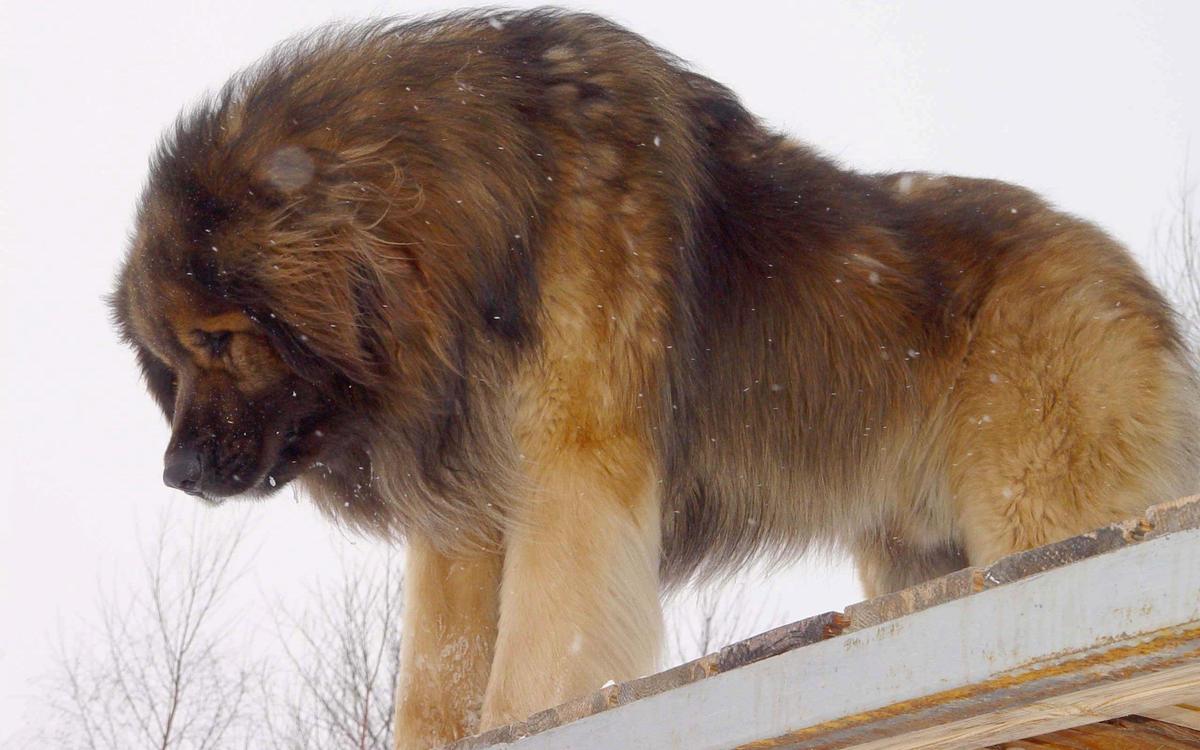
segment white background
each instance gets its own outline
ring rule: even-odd
[[[0,621],[0,741],[18,726],[33,680],[50,666],[56,632],[70,636],[94,605],[98,583],[127,581],[137,571],[139,534],[161,513],[190,518],[195,503],[159,484],[166,427],[138,381],[132,356],[117,344],[103,301],[122,253],[149,154],[160,132],[185,105],[285,37],[332,19],[433,11],[446,5],[307,0],[197,3],[131,2],[46,3],[0,0],[0,50],[4,88],[0,116]],[[643,2],[590,3],[586,8],[610,15],[732,87],[757,114],[855,169],[874,171],[916,168],[1006,179],[1033,187],[1069,211],[1095,219],[1152,266],[1153,232],[1164,223],[1190,147],[1200,150],[1200,3],[1011,2],[984,4],[922,2],[891,5],[860,3],[730,4]],[[203,523],[220,526],[248,512],[256,555],[251,572],[260,605],[295,591],[372,545],[339,532],[286,492],[246,511],[206,511]],[[848,566],[805,563],[755,585],[755,596],[782,620],[842,607],[861,595]]]

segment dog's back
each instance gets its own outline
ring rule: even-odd
[[[696,291],[670,353],[673,405],[663,439],[670,483],[664,512],[667,578],[742,562],[759,551],[784,555],[811,544],[838,544],[855,551],[869,593],[881,593],[1137,514],[1146,505],[1194,490],[1197,481],[1195,377],[1172,311],[1123,249],[1096,227],[1050,207],[1028,191],[1005,183],[914,173],[865,177],[844,172],[800,145],[773,136],[743,118],[733,118],[726,138],[711,141],[715,195],[704,225],[707,240],[685,279]]]

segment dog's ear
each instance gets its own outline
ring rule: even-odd
[[[257,256],[252,268],[244,269],[254,279],[238,300],[269,334],[287,364],[304,378],[327,377],[330,366],[346,381],[375,387],[386,379],[402,338],[406,311],[411,311],[411,301],[403,296],[417,264],[404,239],[403,220],[420,201],[420,192],[405,185],[398,170],[371,148],[339,153],[292,144],[278,148],[264,157],[254,175],[256,195],[260,201],[261,216],[247,237]]]
[[[452,174],[439,182],[429,177],[443,172],[436,164],[410,164],[425,174],[408,174],[393,160],[404,151],[393,137],[378,143],[334,149],[328,145],[286,144],[267,153],[252,172],[263,215],[244,238],[258,255],[246,273],[254,277],[259,299],[249,306],[261,317],[268,310],[289,333],[279,335],[280,346],[291,348],[299,371],[306,359],[333,367],[347,381],[370,387],[422,388],[419,383],[397,384],[396,359],[406,352],[413,364],[404,366],[409,380],[429,378],[436,362],[453,371],[459,366],[451,351],[451,339],[474,327],[507,342],[522,343],[530,339],[535,288],[530,219],[533,209],[512,209],[532,202],[520,184],[477,184]],[[468,217],[463,201],[474,209]]]

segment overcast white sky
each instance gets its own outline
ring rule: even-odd
[[[285,37],[328,20],[446,9],[447,5],[316,0],[55,3],[0,1],[0,71],[4,85],[0,117],[0,641],[0,740],[17,724],[30,681],[49,665],[54,634],[94,607],[97,582],[129,578],[137,566],[138,523],[144,528],[161,512],[189,518],[194,501],[161,487],[159,476],[167,429],[137,379],[132,357],[115,341],[102,300],[122,253],[150,149],[180,108]],[[1149,264],[1152,235],[1167,214],[1190,145],[1200,150],[1200,2],[959,2],[718,4],[637,1],[579,4],[623,22],[736,90],[753,111],[853,168],[867,170],[923,169],[1005,179],[1036,188],[1063,208],[1101,223]],[[363,555],[371,545],[335,531],[287,493],[249,511],[258,554],[254,567],[255,584],[264,592],[297,591],[344,555]],[[774,577],[755,594],[793,618],[843,606],[860,597],[849,567],[803,565]],[[219,526],[242,514],[224,509],[205,514],[205,522]]]

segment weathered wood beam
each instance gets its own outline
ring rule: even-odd
[[[510,747],[522,750],[588,750],[624,747],[723,750],[734,748],[870,749],[937,748],[967,750],[1174,704],[1200,690],[1200,503],[1183,501],[1153,508],[1147,517],[1005,560],[986,569],[966,571],[903,593],[850,608],[844,616],[833,614],[775,631],[785,635],[763,641],[763,636],[667,673],[613,688],[510,727],[459,743],[458,748]],[[737,663],[738,647],[751,663]]]

